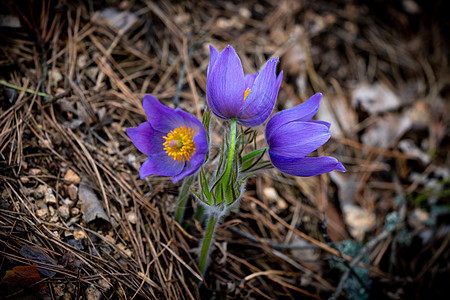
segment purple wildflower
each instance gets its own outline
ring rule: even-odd
[[[192,115],[184,111],[179,108],[173,109],[163,105],[154,97],[150,95],[146,95],[143,100],[143,107],[149,121],[140,124],[138,127],[128,128],[126,132],[134,144],[140,151],[148,156],[147,160],[143,163],[140,169],[140,177],[142,179],[150,175],[157,175],[170,177],[174,183],[185,177],[193,174],[200,168],[204,161],[208,148],[206,132],[200,121]]]
[[[229,44],[224,50],[219,53],[217,49],[210,45],[210,62],[207,72],[207,97],[208,103],[213,113],[220,118],[225,119],[237,119],[237,123],[249,127],[254,127],[263,123],[270,115],[273,109],[281,82],[282,78],[282,72],[276,77],[276,66],[278,62],[278,57],[269,60],[262,69],[260,73],[244,75],[243,68],[240,60],[234,49]]]
[[[344,166],[333,157],[304,157],[327,142],[331,135],[329,130],[330,124],[326,122],[310,120],[318,110],[320,101],[322,97],[322,93],[317,93],[310,98],[305,102],[292,108],[276,113],[268,122],[266,128],[266,139],[269,146],[269,155],[273,165],[282,172],[290,175],[307,177],[329,172],[336,170],[346,172]]]

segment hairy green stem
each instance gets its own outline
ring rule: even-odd
[[[183,181],[183,183],[180,189],[179,197],[178,198],[178,202],[175,215],[175,221],[176,221],[181,224],[184,214],[189,194],[190,188],[194,180],[195,175],[190,175],[192,176],[185,177]]]
[[[236,119],[232,119],[230,137],[229,153],[228,155],[227,166],[222,182],[223,189],[226,190],[227,185],[228,187],[228,182],[232,165],[232,162],[235,150],[236,138],[236,125],[237,121]]]
[[[202,220],[204,213],[205,209],[204,206],[199,204],[197,207],[197,210],[195,214],[194,218],[200,222]]]
[[[204,274],[206,270],[208,257],[209,257],[209,253],[211,242],[212,242],[216,226],[218,219],[218,217],[213,214],[212,213],[209,217],[207,227],[205,231],[199,260],[199,268],[202,274]]]

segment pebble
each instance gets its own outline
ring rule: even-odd
[[[74,184],[72,184],[68,186],[68,194],[70,199],[74,201],[77,199],[78,189]]]
[[[48,215],[48,210],[46,209],[40,209],[36,211],[36,216],[41,219],[43,219],[47,217]]]
[[[104,292],[107,292],[111,287],[111,286],[110,282],[105,279],[101,279],[98,281],[98,285],[102,288]]]
[[[101,292],[94,286],[92,285],[88,287],[85,292],[86,298],[88,300],[96,300],[100,299],[102,295]]]
[[[64,179],[67,181],[69,181],[76,184],[80,183],[81,179],[73,170],[69,169],[68,170],[64,176]]]
[[[68,292],[65,292],[62,298],[62,300],[72,300],[73,298],[72,294]]]
[[[72,207],[74,203],[75,202],[71,200],[68,198],[64,198],[66,199],[62,199],[62,203],[67,206],[70,207]]]
[[[47,190],[47,186],[43,184],[39,185],[36,189],[35,188],[34,195],[36,199],[42,199],[45,195]]]
[[[83,230],[77,229],[73,231],[74,238],[75,240],[82,239],[84,239],[86,236],[85,232]]]
[[[47,188],[45,193],[45,197],[44,200],[46,204],[56,204],[57,202],[55,195],[53,194],[53,190],[51,188]]]
[[[41,170],[37,168],[32,168],[29,170],[29,174],[34,176],[40,174],[41,172]]]
[[[20,181],[24,184],[29,183],[29,181],[30,181],[28,177],[22,176],[21,178],[20,176]]]
[[[279,197],[277,191],[272,187],[265,187],[263,190],[263,192],[264,196],[268,198],[269,200],[276,201]]]
[[[127,215],[127,217],[128,221],[132,224],[136,224],[137,218],[136,214],[133,212],[129,212]]]
[[[54,216],[56,212],[56,210],[51,206],[48,207],[49,214],[50,216]]]
[[[60,217],[64,220],[66,220],[70,217],[70,213],[69,208],[67,205],[61,205],[58,209],[58,213]]]
[[[75,207],[73,207],[70,211],[71,215],[74,216],[78,215],[80,212],[79,208]]]

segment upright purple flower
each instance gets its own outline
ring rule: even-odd
[[[305,102],[292,108],[276,113],[268,122],[266,128],[266,139],[269,146],[269,155],[273,165],[282,172],[290,175],[307,177],[329,172],[336,170],[346,172],[344,166],[333,157],[304,157],[327,142],[331,135],[329,130],[330,124],[326,122],[310,120],[318,110],[320,101],[322,97],[322,93],[317,93],[310,98]]]
[[[210,44],[210,62],[207,72],[207,98],[210,108],[215,115],[223,119],[237,119],[237,123],[249,127],[254,127],[263,123],[270,115],[273,109],[280,86],[282,78],[282,72],[276,77],[276,66],[278,61],[278,57],[269,60],[262,69],[260,73],[244,75],[243,68],[240,60],[234,49],[229,45],[220,53]]]
[[[140,151],[148,156],[147,160],[143,163],[140,169],[140,177],[142,179],[150,175],[157,175],[170,177],[174,183],[185,177],[193,174],[200,168],[204,161],[208,148],[206,132],[200,121],[192,115],[184,111],[179,108],[173,109],[163,105],[154,97],[150,95],[146,95],[143,100],[143,107],[149,121],[143,123],[137,127],[128,128],[126,132],[134,144]]]

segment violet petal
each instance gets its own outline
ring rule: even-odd
[[[294,107],[286,110],[281,111],[272,116],[267,124],[266,129],[266,137],[269,132],[277,131],[277,128],[283,124],[290,122],[297,121],[307,121],[311,119],[317,111],[319,107],[320,101],[322,97],[322,93],[317,93],[304,102]]]
[[[210,72],[214,65],[216,61],[217,57],[219,54],[218,50],[214,47],[211,44],[210,47],[210,62],[207,69],[207,76],[209,76]]]
[[[282,71],[277,79],[276,72],[276,68],[278,61],[278,56],[268,61],[260,73],[256,78],[249,94],[243,104],[242,112],[239,118],[238,123],[245,126],[252,127],[262,124],[270,115],[275,104],[282,78]]]
[[[228,46],[221,52],[220,52],[207,78],[207,99],[210,107],[214,114],[221,118],[236,118],[239,116],[242,106],[245,88],[244,83],[244,75],[242,65],[240,60],[234,49],[230,46]]]
[[[150,175],[155,175],[166,176],[171,177],[179,174],[183,169],[186,163],[182,162],[179,162],[173,159],[164,152],[163,152],[149,156],[145,162],[141,165],[140,170],[140,178],[143,179]]]
[[[155,131],[151,126],[149,122],[144,122],[137,127],[127,128],[126,132],[129,137],[138,150],[147,155],[149,155],[163,151],[163,147],[164,139],[162,138],[160,133]]]
[[[267,142],[271,151],[272,152],[282,156],[295,157],[304,157],[321,146],[328,141],[331,136],[331,134],[327,126],[320,124],[309,122],[291,122],[279,127],[276,131],[271,133],[271,135],[267,136]]]
[[[339,162],[335,158],[327,156],[323,157],[307,157],[295,158],[282,156],[275,153],[269,150],[269,155],[273,165],[282,172],[290,175],[297,176],[308,177],[317,175],[329,172],[336,170],[344,172],[346,171],[343,165]]]
[[[151,95],[145,95],[143,102],[143,106],[144,110],[153,129],[167,134],[167,133],[176,128],[183,126],[183,119],[179,113],[174,113],[175,109],[166,106],[160,103],[156,98]]]

